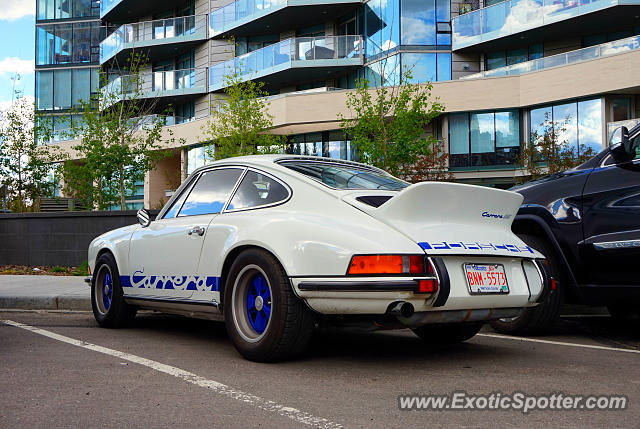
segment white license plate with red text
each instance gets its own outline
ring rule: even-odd
[[[506,294],[510,293],[504,267],[502,264],[478,264],[468,263],[464,265],[468,287],[471,294],[493,294],[491,293]]]

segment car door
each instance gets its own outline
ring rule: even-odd
[[[139,229],[133,233],[130,244],[129,265],[133,272],[129,280],[130,288],[125,290],[125,294],[151,298],[170,299],[182,299],[189,298],[195,290],[204,289],[208,286],[207,278],[196,275],[202,248],[209,224],[223,209],[244,169],[236,167],[224,167],[203,171],[193,181],[192,185],[187,187],[160,219],[153,222],[146,228]]]
[[[583,221],[584,241],[581,246],[590,285],[640,285],[637,264],[640,259],[640,134],[632,136],[632,144],[635,150],[635,159],[617,164],[611,155],[604,158],[601,167],[594,169],[587,180],[583,193]]]

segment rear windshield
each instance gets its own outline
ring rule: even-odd
[[[333,164],[314,161],[287,161],[280,164],[296,171],[333,188],[342,189],[363,189],[400,190],[409,186],[409,183],[403,181],[392,176],[372,170],[349,165]]]

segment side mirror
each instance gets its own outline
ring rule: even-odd
[[[631,150],[629,136],[629,132],[626,127],[622,126],[617,129],[613,132],[609,143],[610,147],[611,153],[616,162],[625,162],[633,159],[633,154]]]
[[[138,210],[137,215],[136,214],[138,221],[143,228],[145,228],[149,226],[151,222],[151,217],[149,212],[145,208],[141,208],[143,209]]]

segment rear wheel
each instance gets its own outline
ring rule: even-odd
[[[135,316],[137,309],[125,302],[121,285],[119,273],[115,259],[111,253],[105,253],[100,256],[96,262],[94,272],[91,295],[93,313],[96,320],[101,327],[110,328],[118,328],[123,327],[130,323]]]
[[[483,322],[470,322],[466,323],[446,324],[434,324],[426,325],[413,329],[414,333],[428,343],[433,344],[453,344],[463,342],[471,338],[477,334],[483,326]]]
[[[557,289],[549,292],[546,300],[534,307],[525,308],[520,315],[514,318],[496,320],[491,322],[491,326],[500,333],[518,335],[522,334],[527,335],[539,335],[547,332],[553,327],[559,316],[562,305],[564,301],[564,290],[566,283],[566,277],[563,273],[560,267],[559,257],[548,241],[538,236],[522,234],[518,236],[528,245],[544,254],[548,262],[551,276],[556,280]]]
[[[313,328],[313,313],[295,295],[284,270],[272,255],[259,249],[251,249],[240,254],[232,265],[226,280],[224,295],[224,313],[227,330],[237,350],[246,358],[253,361],[266,362],[290,358],[302,352],[310,341]]]

